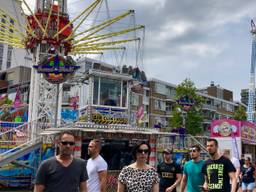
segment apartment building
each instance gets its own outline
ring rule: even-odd
[[[172,111],[176,101],[175,102],[176,89],[175,91],[176,85],[163,81],[153,78],[149,80],[149,104],[150,102],[149,109],[149,126],[158,128],[167,127],[169,126],[169,119],[170,121]]]
[[[25,24],[25,15],[23,15],[21,9],[21,5],[22,1],[18,0],[2,0],[1,3],[1,11],[2,9],[0,16],[0,26],[1,36],[6,36],[6,40],[7,39],[12,37],[13,32],[14,34],[14,28],[20,31],[25,33],[25,31],[23,27]],[[3,43],[5,39],[5,38],[2,38],[0,42],[0,71],[1,71],[17,66],[32,66],[32,57],[30,53],[29,53],[24,49],[13,48],[12,46]],[[3,13],[5,12],[6,14]]]

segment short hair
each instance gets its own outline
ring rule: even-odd
[[[73,132],[71,131],[62,131],[59,136],[59,140],[61,140],[64,134],[72,135],[75,139],[75,136]]]
[[[246,158],[245,156],[245,160],[251,161],[251,158],[247,156]]]
[[[201,150],[200,146],[197,144],[194,145],[190,148],[196,148],[196,150],[200,152]]]
[[[147,145],[149,151],[148,156],[149,157],[150,156],[151,148],[148,142],[147,142],[143,140],[144,141],[138,141],[132,150],[132,156],[135,161],[136,159],[136,154],[138,150],[141,145]]]
[[[217,147],[218,147],[218,141],[217,140],[213,138],[209,138],[208,140],[207,138],[207,142],[214,142]]]

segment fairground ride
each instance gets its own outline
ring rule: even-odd
[[[0,43],[6,44],[16,48],[24,49],[33,54],[33,62],[35,67],[44,61],[46,57],[51,58],[57,54],[62,58],[67,60],[71,58],[75,59],[81,57],[91,55],[95,58],[99,54],[101,59],[110,59],[115,60],[117,66],[125,65],[141,66],[143,50],[144,26],[135,24],[135,16],[133,10],[126,11],[119,15],[112,16],[108,6],[108,0],[95,0],[87,7],[75,16],[68,14],[68,5],[67,0],[36,0],[34,13],[26,0],[22,0],[22,15],[24,15],[24,22],[20,21],[5,11],[0,9],[1,16],[5,18],[10,18],[1,23],[0,28]],[[18,149],[25,149],[21,154],[13,155],[7,151],[0,156],[0,166],[15,159],[39,146],[39,141],[41,139],[36,136],[40,128],[56,126],[60,126],[60,117],[62,98],[62,84],[53,84],[48,82],[41,73],[37,73],[36,68],[31,66],[31,77],[30,86],[29,105],[28,124],[24,125],[24,128],[29,128],[26,132],[27,137],[18,148],[10,149],[18,153]],[[73,80],[81,79],[83,75],[75,74]],[[83,3],[80,1],[70,1],[73,7],[78,2]],[[62,63],[58,61],[56,68],[61,67]],[[58,75],[51,73],[53,80]],[[79,10],[78,5],[75,9]],[[4,134],[10,134],[8,131]],[[132,62],[131,56],[134,58]]]
[[[105,59],[114,58],[116,65],[120,65],[124,64],[124,57],[129,52],[128,48],[133,49],[134,53],[134,64],[128,64],[138,66],[140,61],[142,61],[142,53],[141,48],[143,44],[144,34],[144,25],[135,25],[135,18],[133,10],[126,11],[119,15],[111,17],[107,0],[96,0],[74,17],[68,14],[67,4],[67,0],[35,0],[35,12],[32,11],[26,0],[22,0],[23,6],[23,14],[25,17],[25,24],[14,18],[4,11],[0,10],[0,14],[9,16],[15,24],[9,27],[8,22],[1,25],[0,42],[10,45],[15,48],[24,48],[33,54],[34,65],[38,65],[44,56],[49,57],[57,53],[65,57],[70,56],[74,58],[78,58],[89,54],[94,56],[99,55]],[[36,121],[40,119],[50,124],[54,123],[56,119],[60,119],[61,94],[61,85],[57,86],[48,82],[32,68],[30,87],[29,122]],[[132,46],[127,43],[133,44]],[[29,13],[27,16],[25,13]]]

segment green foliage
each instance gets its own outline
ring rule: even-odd
[[[180,112],[178,112],[179,110],[179,108],[177,107],[173,110],[172,114],[172,118],[171,118],[169,123],[170,125],[170,127],[182,127],[183,121],[183,120],[182,116]]]
[[[8,98],[7,97],[5,104],[10,105],[12,105],[12,100],[11,100]]]
[[[170,120],[170,126],[174,128],[178,128],[183,126],[183,117],[185,121],[185,124],[186,132],[190,134],[195,135],[202,132],[203,128],[203,121],[202,104],[204,103],[204,99],[200,96],[196,94],[196,90],[197,90],[193,82],[189,79],[185,79],[182,83],[177,86],[176,91],[176,98],[177,100],[182,97],[187,96],[193,99],[194,101],[194,105],[187,111],[183,110],[183,106],[182,106],[177,103],[173,112],[173,116]]]
[[[246,109],[244,107],[240,106],[234,111],[234,116],[232,117],[236,120],[241,121],[246,121],[247,120],[247,116]]]

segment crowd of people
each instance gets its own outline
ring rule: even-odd
[[[207,140],[206,148],[209,154],[209,158],[205,160],[200,159],[201,149],[199,145],[193,145],[190,149],[190,160],[183,163],[182,166],[176,163],[173,158],[173,153],[172,149],[164,149],[163,154],[163,162],[159,163],[156,169],[148,164],[151,148],[147,142],[141,141],[134,146],[132,153],[134,162],[129,165],[123,167],[118,177],[117,192],[176,192],[178,185],[181,192],[198,192],[202,191],[215,192],[234,192],[238,191],[247,192],[252,192],[255,187],[255,169],[249,157],[239,160],[230,156],[227,151],[222,154],[219,153],[217,140],[212,138]],[[35,181],[34,192],[106,192],[108,187],[106,186],[108,165],[100,154],[101,148],[101,141],[97,139],[91,140],[88,146],[88,154],[90,157],[87,161],[73,156],[75,144],[75,137],[72,132],[66,131],[60,134],[58,146],[59,146],[59,154],[42,162],[38,170]]]

